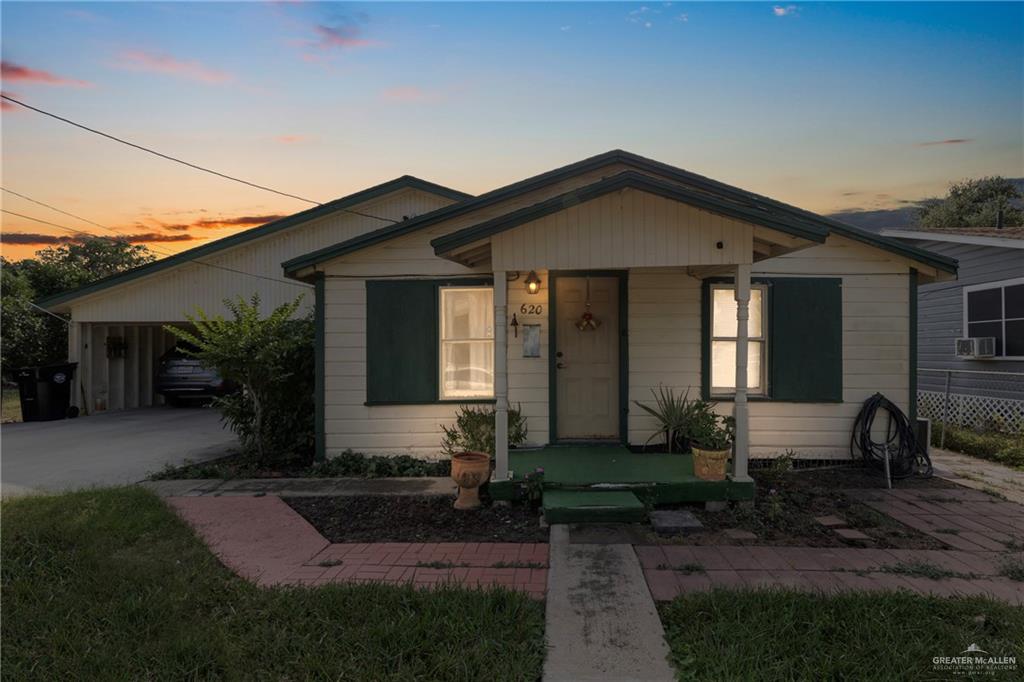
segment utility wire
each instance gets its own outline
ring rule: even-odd
[[[0,190],[54,211],[101,228],[116,231],[108,227],[85,218],[50,205],[14,191],[0,186]]]
[[[281,279],[206,262],[199,260],[195,260],[191,262],[212,268],[278,283],[309,289],[312,285],[292,280]],[[7,209],[0,209],[4,213],[50,226],[74,234],[92,238],[109,239],[115,239],[101,235],[96,235],[41,219],[14,212]],[[176,255],[148,247],[150,251],[167,257]],[[124,236],[128,236],[116,229],[93,223],[98,226]]]
[[[9,101],[36,112],[81,129],[173,162],[226,179],[241,183],[251,187],[274,193],[283,196],[319,206],[324,204],[317,201],[278,190],[219,172],[160,152],[84,125],[58,115],[27,104],[6,94],[0,94],[3,100]]]
[[[129,146],[167,160],[226,179],[259,189],[319,206],[323,206],[323,203],[296,195],[278,190],[242,179],[183,160],[143,146],[84,125],[58,115],[30,105],[0,92],[0,96],[4,99],[36,112],[81,129]],[[383,217],[352,209],[337,209],[351,214],[392,223],[401,222],[396,219]]]

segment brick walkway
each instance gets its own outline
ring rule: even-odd
[[[261,585],[317,585],[352,582],[406,583],[425,588],[447,583],[468,587],[503,586],[522,591],[536,598],[543,598],[546,590],[548,567],[548,545],[538,543],[356,543],[332,544],[277,496],[251,497],[240,496],[208,497],[167,497],[168,503],[195,529],[223,563],[240,575]]]
[[[907,590],[917,593],[944,596],[967,595],[985,595],[1017,604],[1024,604],[1024,584],[998,575],[1006,559],[1024,560],[1023,553],[969,552],[954,550],[884,550],[878,549],[745,546],[636,546],[636,551],[655,600],[669,600],[682,593],[720,588],[782,587],[829,592],[849,590]],[[877,569],[911,563],[924,563],[958,575],[937,580],[881,571]]]
[[[937,539],[952,548],[969,551],[1001,551],[1024,548],[1024,506],[1001,500],[981,491],[966,489],[896,489],[892,490],[845,490],[846,495],[896,519],[905,524]]]

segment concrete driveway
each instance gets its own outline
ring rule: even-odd
[[[0,489],[4,496],[44,491],[49,492],[99,485],[112,485],[137,482],[168,464],[180,464],[186,460],[201,461],[225,455],[238,444],[235,436],[221,425],[218,411],[208,407],[180,408],[160,407],[108,413],[60,421],[7,424],[0,427]]]

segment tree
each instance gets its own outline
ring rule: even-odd
[[[35,259],[22,260],[18,265],[28,277],[37,296],[45,297],[82,286],[101,279],[153,262],[157,258],[145,245],[133,245],[125,239],[90,237],[67,243],[37,251]]]
[[[1009,226],[1024,226],[1024,212],[1017,201],[1023,196],[1014,182],[997,176],[959,182],[952,184],[946,197],[926,200],[918,212],[917,221],[920,226],[935,228],[970,227],[993,227],[997,225],[999,209],[1003,211],[1003,224]]]
[[[2,272],[2,308],[0,369],[6,377],[16,367],[42,365],[61,361],[67,358],[67,324],[31,305],[36,299],[56,294],[155,261],[155,256],[144,245],[134,245],[123,239],[87,237],[80,240],[37,251],[35,258],[12,262],[3,259],[0,268]]]
[[[297,320],[292,318],[301,304],[302,296],[275,309],[266,317],[260,316],[260,298],[255,294],[248,303],[243,299],[223,301],[231,313],[231,320],[220,316],[210,317],[201,309],[188,318],[196,332],[170,326],[165,328],[191,346],[183,348],[209,368],[216,369],[222,378],[240,386],[241,391],[215,400],[215,405],[222,411],[222,418],[239,437],[245,450],[262,465],[293,459],[311,460],[315,436],[314,425],[314,323],[311,315]]]

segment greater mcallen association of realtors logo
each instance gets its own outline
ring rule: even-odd
[[[932,658],[933,670],[946,672],[957,675],[993,674],[998,671],[1013,671],[1017,669],[1016,656],[997,656],[983,650],[977,644],[973,643],[957,656],[939,656]]]

